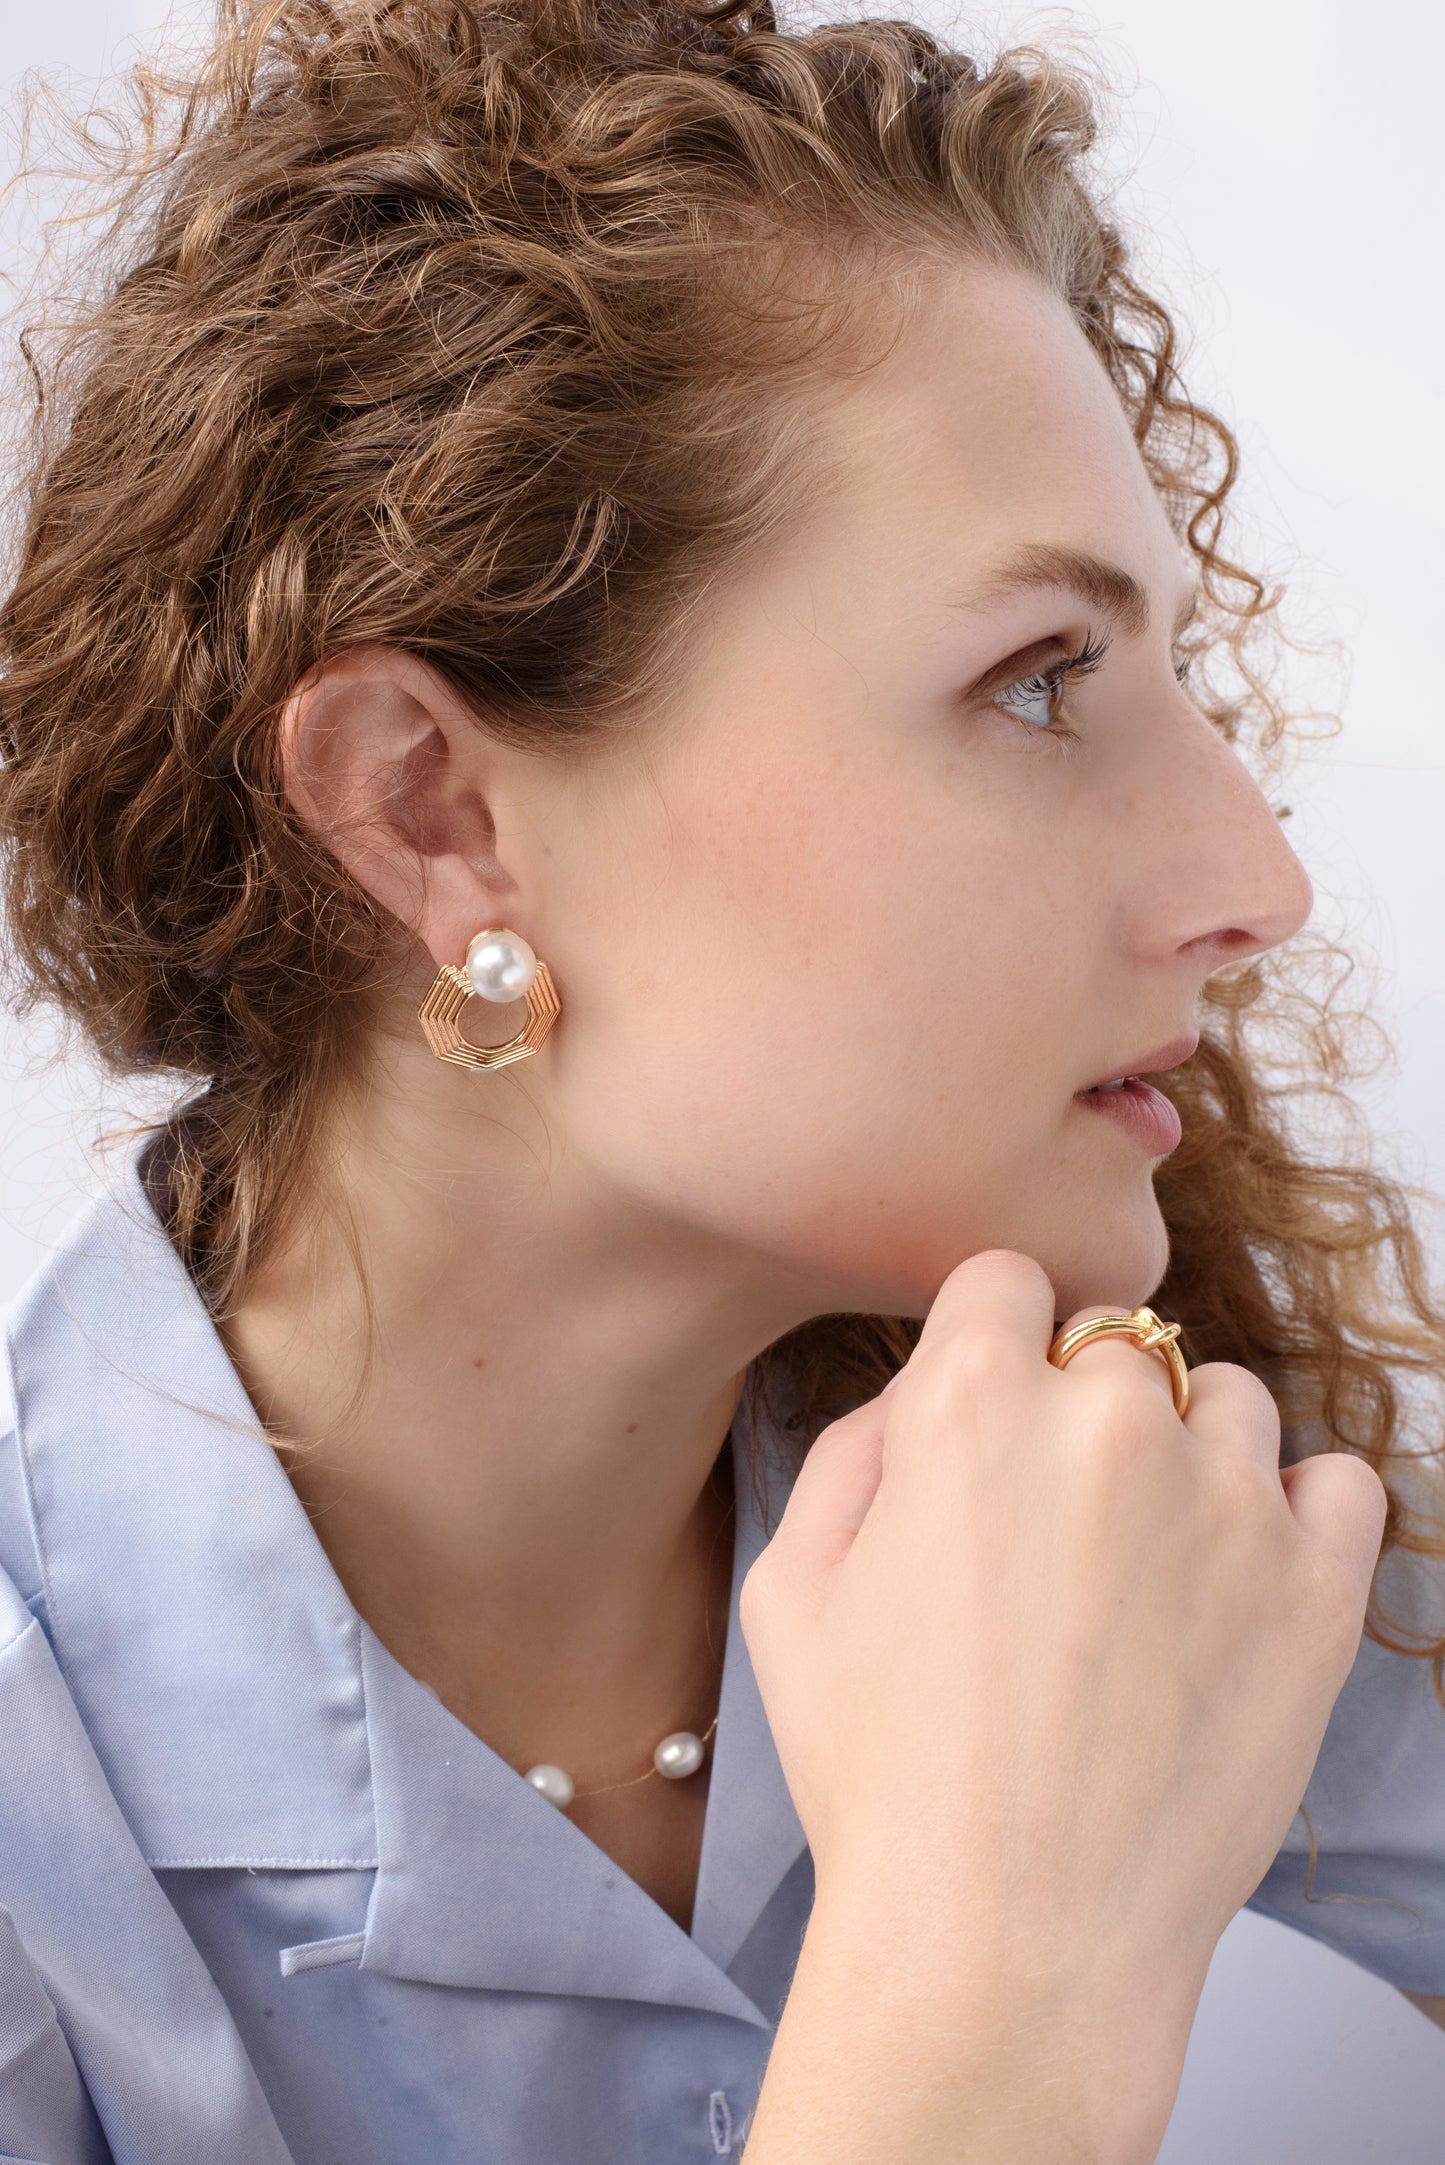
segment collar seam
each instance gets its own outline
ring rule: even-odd
[[[372,1742],[357,1641],[359,1617],[327,1563],[324,1586],[311,1566],[315,1532],[308,1528],[306,1599],[326,1597],[288,1651],[301,1661],[276,1693],[250,1693],[251,1712],[238,1705],[227,1736],[261,1739],[236,1796],[221,1792],[212,1759],[186,1741],[200,1725],[213,1619],[209,1601],[197,1646],[173,1658],[153,1589],[136,1579],[137,1556],[171,1554],[159,1513],[153,1510],[124,1552],[101,1532],[82,1484],[86,1453],[108,1460],[107,1481],[125,1499],[144,1498],[156,1467],[144,1453],[132,1470],[116,1453],[137,1444],[153,1397],[163,1420],[191,1439],[198,1423],[218,1423],[217,1449],[188,1459],[203,1514],[212,1508],[212,1482],[261,1446],[258,1496],[272,1556],[306,1519],[176,1250],[136,1181],[133,1161],[122,1183],[91,1199],[0,1324],[0,1403],[8,1376],[14,1411],[16,1548],[23,1514],[47,1614],[35,1617],[146,1867],[376,1871],[378,1864]],[[136,1662],[126,1650],[137,1615],[146,1626],[146,1677],[164,1692],[105,1693],[92,1704],[93,1677]],[[322,1841],[257,1852],[253,1835],[319,1834]],[[197,1606],[194,1558],[182,1541],[180,1595]],[[326,1694],[303,1729],[314,1674]],[[100,1580],[127,1589],[116,1603],[99,1602]],[[278,1654],[258,1622],[260,1653]],[[236,1590],[254,1623],[255,1599]],[[67,1374],[74,1365],[82,1383],[78,1396]],[[182,1837],[152,1845],[146,1833]]]
[[[155,1857],[147,1855],[144,1860],[150,1869],[209,1868],[291,1869],[334,1868],[365,1870],[379,1870],[379,1859],[374,1857],[278,1857],[248,1855],[219,1856],[211,1855]]]
[[[40,1629],[39,1621],[32,1613],[29,1620],[10,1640],[0,1647],[0,1663],[3,1663],[29,1640],[31,1633]],[[3,2159],[0,2159],[0,2165],[3,2165]]]
[[[67,1688],[73,1690],[64,1651],[58,1611],[55,1601],[50,1557],[43,1520],[36,1497],[34,1473],[26,1432],[26,1408],[22,1401],[21,1378],[15,1361],[11,1327],[7,1327],[4,1339],[5,1356],[13,1411],[16,1451],[30,1532],[40,1576],[48,1628],[47,1637]],[[58,1295],[61,1291],[59,1275],[52,1265],[50,1282]]]

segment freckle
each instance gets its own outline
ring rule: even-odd
[[[484,1357],[477,1357],[474,1361],[474,1368],[481,1369],[486,1365]]]
[[[634,1422],[628,1425],[626,1433],[630,1434],[635,1432],[638,1424]]]

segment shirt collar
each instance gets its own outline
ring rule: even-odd
[[[260,1425],[198,1292],[150,1205],[133,1156],[117,1188],[81,1212],[19,1298],[7,1331],[17,1432],[28,1487],[52,1644],[108,1781],[149,1864],[345,1865],[375,1862],[376,1847],[357,1617]]]
[[[154,1212],[133,1155],[115,1189],[82,1212],[14,1307],[7,1338],[17,1425],[54,1650],[111,1787],[149,1865],[376,1869],[362,1965],[435,1982],[656,1999],[764,2020],[725,1973],[775,1889],[806,1849],[737,1620],[740,1580],[774,1528],[788,1487],[788,1446],[760,1419],[762,1498],[755,1497],[743,1438],[752,1374],[731,1431],[737,1513],[731,1607],[692,1936],[392,1659],[354,1610],[259,1422],[195,1286]]]
[[[426,1981],[673,2002],[763,2023],[766,2017],[725,1973],[783,1878],[806,1848],[736,1619],[741,1576],[766,1539],[754,1511],[742,1517],[747,1481],[735,1423],[733,1442],[739,1501],[729,1626],[692,1931],[690,1937],[622,1870],[409,1676],[364,1625],[362,1631],[382,1863],[372,1893],[361,1966]],[[477,1876],[477,1827],[488,1828],[485,1877]]]

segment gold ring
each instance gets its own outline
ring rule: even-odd
[[[1168,1369],[1175,1412],[1182,1419],[1188,1408],[1190,1393],[1187,1365],[1178,1344],[1182,1325],[1163,1322],[1148,1306],[1141,1306],[1132,1311],[1107,1314],[1090,1319],[1059,1332],[1049,1350],[1048,1360],[1060,1370],[1087,1344],[1109,1336],[1127,1336],[1143,1350],[1159,1354]]]

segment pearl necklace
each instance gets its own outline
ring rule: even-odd
[[[672,1732],[663,1738],[652,1753],[652,1766],[636,1777],[579,1792],[567,1771],[553,1763],[539,1763],[526,1770],[523,1779],[560,1810],[564,1811],[575,1801],[640,1784],[656,1774],[670,1781],[686,1779],[697,1772],[703,1764],[706,1746],[717,1726],[717,1715],[701,1736],[686,1730]]]
[[[539,1763],[527,1771],[523,1778],[558,1809],[564,1810],[576,1800],[637,1784],[658,1774],[669,1780],[685,1779],[698,1771],[703,1762],[706,1745],[717,1725],[716,1715],[703,1736],[685,1730],[671,1733],[660,1742],[653,1753],[653,1765],[641,1775],[626,1781],[578,1792],[569,1773],[552,1763]]]

